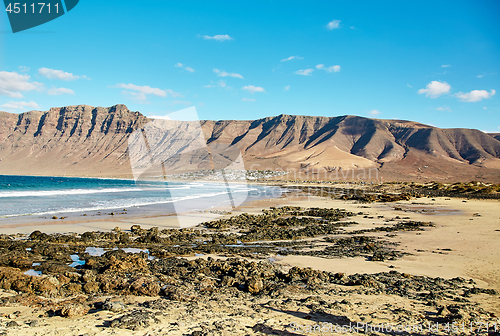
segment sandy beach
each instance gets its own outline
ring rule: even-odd
[[[322,335],[406,336],[500,336],[500,1],[317,1],[91,1],[69,0],[18,3],[4,0],[5,11],[0,40],[0,286],[0,336],[299,336]]]
[[[184,297],[197,294],[164,294],[164,289],[140,295],[131,290],[123,292],[92,292],[80,289],[64,295],[36,295],[10,289],[1,289],[0,325],[7,335],[212,335],[255,334],[307,335],[309,328],[325,327],[326,334],[343,334],[332,327],[357,323],[426,326],[414,335],[447,334],[445,329],[429,333],[428,323],[460,322],[465,325],[462,334],[477,332],[477,322],[494,323],[500,315],[500,250],[498,246],[500,235],[500,203],[496,200],[482,200],[442,197],[425,197],[389,202],[362,203],[357,201],[300,195],[296,197],[257,201],[234,209],[223,209],[182,215],[183,222],[203,231],[199,224],[249,215],[258,216],[271,207],[301,209],[342,209],[345,213],[338,223],[353,223],[342,227],[335,235],[319,233],[300,239],[300,253],[281,253],[274,250],[259,250],[256,244],[265,245],[276,239],[237,243],[232,250],[179,253],[178,258],[197,263],[231,263],[234,257],[246,264],[237,267],[260,267],[276,274],[290,274],[299,268],[312,273],[303,278],[303,287],[291,281],[289,286],[273,288],[266,281],[247,278],[246,285],[218,287],[215,283],[224,280],[213,278],[207,271],[202,283],[212,281],[212,296],[201,296],[195,300]],[[130,233],[143,237],[148,232],[166,232],[179,229],[179,221],[173,216],[130,218],[118,215],[104,220],[97,219],[45,221],[36,225],[10,226],[0,225],[0,235],[29,234],[36,230],[49,234],[68,233],[78,236],[90,231],[129,233],[132,226],[140,224],[140,232]],[[388,254],[379,261],[363,252],[337,256],[315,253],[328,246],[334,246],[339,238],[362,236],[370,244],[380,244]],[[436,290],[448,293],[423,300],[420,294],[403,295],[387,290],[389,284],[379,279],[389,277],[389,271],[395,277],[420,282],[445,283]],[[430,223],[418,229],[394,229],[396,222],[417,223]],[[65,314],[60,312],[69,304],[84,306],[85,313]],[[449,294],[461,288],[466,292],[476,287],[482,289],[474,295]],[[190,286],[186,279],[174,277],[168,283]],[[126,264],[139,254],[114,256]],[[80,287],[90,281],[82,268],[80,280],[76,280]],[[298,241],[283,239],[281,243],[292,242],[282,251],[289,251]],[[36,278],[52,278],[61,283],[61,275],[44,275]],[[247,253],[243,244],[254,244],[254,253]],[[126,308],[114,310],[109,303],[115,301]],[[158,249],[145,244],[153,256]],[[221,228],[219,232],[231,233],[237,231]],[[325,282],[323,273],[335,280]],[[142,270],[142,276],[155,272]],[[174,249],[164,255],[175,256]],[[416,292],[433,293],[421,288]],[[87,266],[92,257],[86,256]],[[218,214],[230,210],[231,214]],[[125,324],[127,315],[131,323]]]

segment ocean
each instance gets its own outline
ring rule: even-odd
[[[280,197],[283,191],[281,188],[256,185],[248,185],[244,183],[220,183],[188,181],[167,182],[163,181],[143,181],[137,182],[131,179],[78,178],[70,177],[24,176],[14,176],[0,175],[0,217],[2,221],[15,218],[20,219],[45,219],[57,216],[79,217],[85,214],[96,214],[127,211],[128,214],[147,215],[163,215],[193,211],[202,211],[221,206],[239,205],[245,202],[265,198]]]

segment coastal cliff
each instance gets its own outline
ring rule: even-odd
[[[280,115],[256,120],[244,120],[200,121],[207,145],[223,145],[240,149],[247,169],[291,170],[295,172],[322,172],[326,173],[340,170],[370,168],[378,169],[381,175],[390,180],[470,180],[474,179],[500,181],[500,142],[496,134],[490,135],[474,129],[442,129],[412,121],[374,119],[352,116],[319,117],[286,115]],[[79,105],[51,109],[44,112],[34,111],[18,114],[0,112],[0,174],[99,176],[131,176],[128,148],[128,139],[133,132],[151,121],[140,113],[131,111],[124,105],[116,105],[108,108]]]

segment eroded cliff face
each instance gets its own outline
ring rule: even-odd
[[[130,175],[130,168],[128,164],[127,143],[128,136],[138,127],[148,122],[148,119],[138,112],[130,112],[125,105],[118,105],[108,108],[94,107],[83,105],[59,108],[53,108],[45,112],[33,111],[17,115],[3,113],[0,117],[2,123],[0,135],[0,172],[12,174],[74,175],[105,176]]]
[[[500,168],[500,142],[493,137],[477,130],[465,129],[442,129],[410,121],[372,119],[353,116],[327,117],[316,117],[281,115],[252,121],[206,121],[203,126],[209,143],[218,141],[232,144],[242,149],[247,164],[256,167],[276,167],[306,170],[324,170],[353,169],[378,167],[382,173],[389,170],[394,174],[413,179],[425,174],[422,170],[427,170],[428,175],[439,178],[455,177],[462,169],[464,177],[474,178],[478,173],[478,168]],[[488,171],[488,174],[499,176],[497,171]]]
[[[321,117],[281,115],[250,121],[238,120],[202,121],[201,124],[206,143],[214,148],[226,146],[241,151],[247,169],[270,170],[282,169],[298,172],[332,172],[350,169],[378,169],[380,175],[390,179],[420,180],[424,179],[463,180],[479,179],[500,180],[500,141],[493,136],[472,129],[442,129],[410,121],[372,119],[353,116]],[[106,108],[80,105],[51,109],[45,112],[33,111],[20,114],[0,113],[0,174],[72,175],[77,176],[132,176],[128,150],[128,140],[133,131],[152,121],[138,112],[130,112],[124,104]],[[181,162],[186,156],[175,162],[179,167],[189,162]],[[173,137],[165,136],[164,141],[172,141]],[[155,134],[156,139],[161,139],[164,134]],[[189,164],[196,165],[191,156]],[[198,159],[207,159],[202,154]]]

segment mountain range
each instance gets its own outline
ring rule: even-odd
[[[285,179],[326,179],[345,176],[346,172],[371,169],[386,181],[393,180],[424,181],[479,181],[500,182],[500,133],[489,134],[473,129],[460,128],[444,129],[411,121],[374,119],[348,115],[328,117],[281,115],[254,120],[205,120],[200,122],[205,142],[211,148],[222,147],[240,151],[247,170],[283,170],[292,172]],[[19,114],[0,112],[0,174],[37,175],[106,176],[131,177],[132,172],[128,147],[130,136],[152,121],[140,113],[131,111],[124,105],[116,105],[108,108],[79,105],[51,109],[47,111],[32,111]],[[177,165],[196,164],[191,156],[188,161],[177,160]]]

